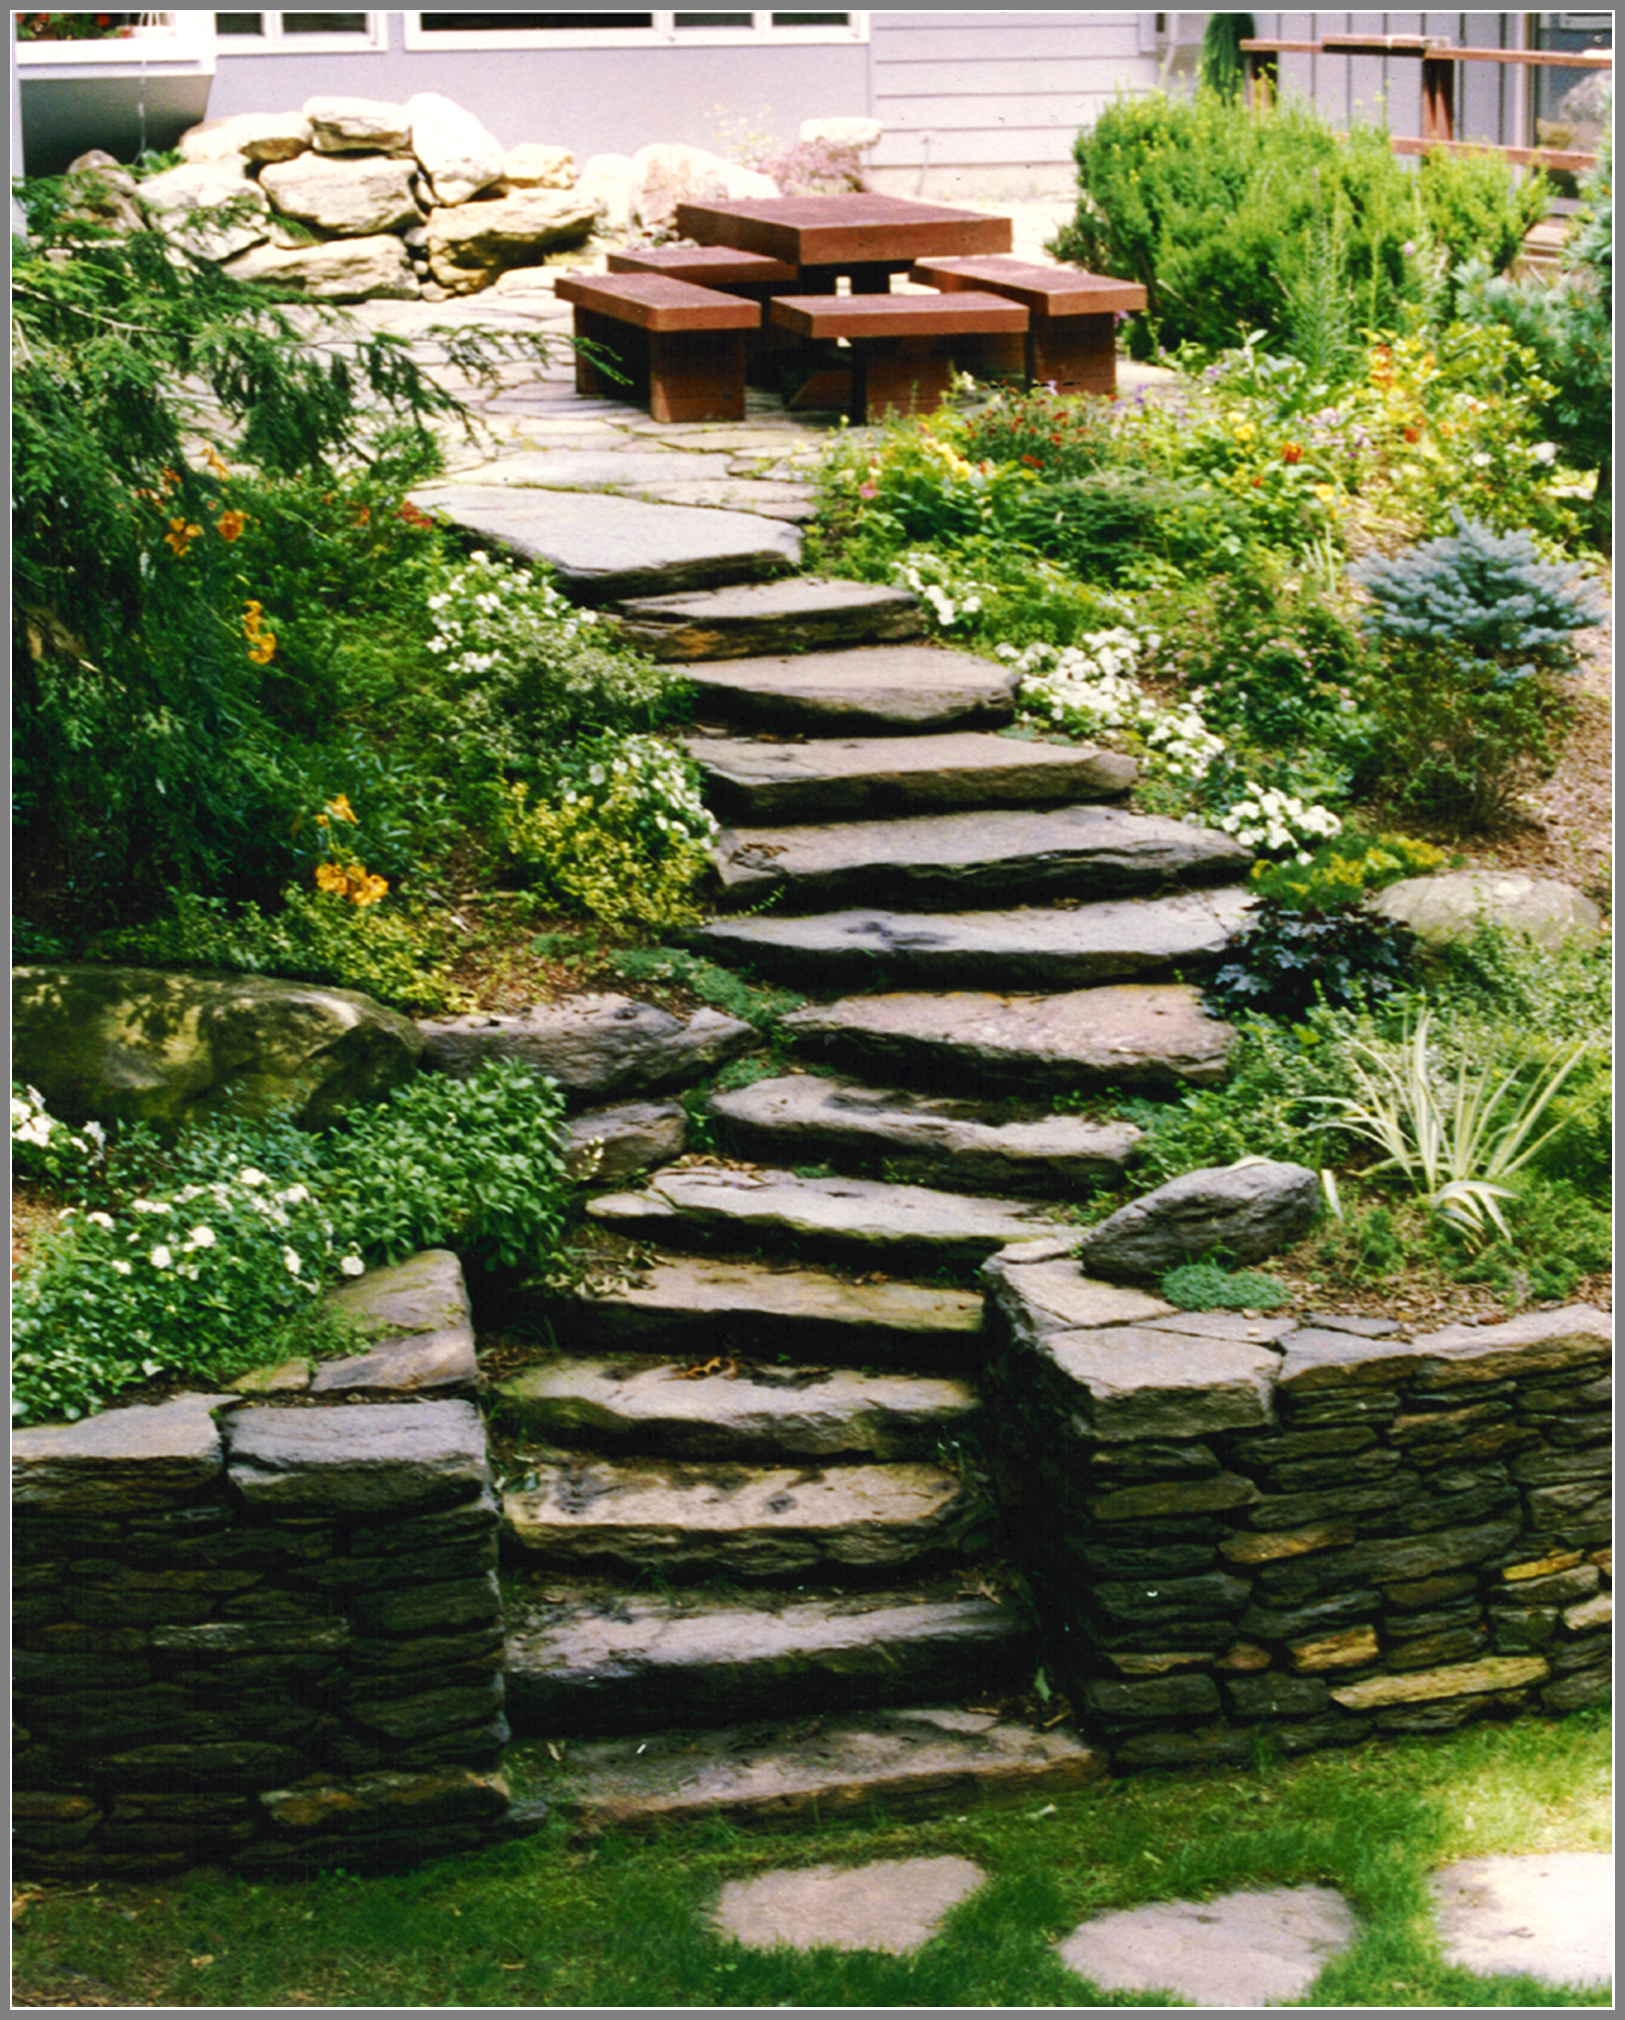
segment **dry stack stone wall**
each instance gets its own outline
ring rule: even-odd
[[[343,1406],[247,1404],[241,1396],[197,1395],[14,1436],[15,1829],[18,1856],[36,1873],[152,1873],[208,1860],[269,1869],[305,1861],[366,1864],[478,1844],[521,1827],[498,1769],[504,1740],[501,1607],[496,1575],[498,1517],[479,1412],[463,1399]]]
[[[995,1343],[988,1384],[1002,1497],[1034,1582],[1073,1704],[1118,1767],[1248,1759],[1259,1731],[1287,1752],[1354,1742],[1374,1732],[1444,1730],[1478,1717],[1576,1708],[1608,1689],[1611,1639],[1611,1319],[1586,1305],[1412,1337],[1380,1320],[1273,1321],[1230,1314],[1173,1314],[1141,1294],[1089,1283],[1058,1245],[1033,1245],[988,1264]]]

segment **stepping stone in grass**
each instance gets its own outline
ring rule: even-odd
[[[1253,2008],[1302,1998],[1331,1957],[1351,1946],[1359,1929],[1340,1893],[1319,1886],[1234,1892],[1207,1902],[1164,1902],[1089,1919],[1058,1946],[1062,1962],[1103,1991],[1166,1992],[1199,2007]]]
[[[986,1877],[979,1867],[959,1857],[875,1861],[852,1869],[823,1865],[771,1872],[725,1883],[711,1918],[718,1932],[751,1949],[768,1950],[783,1946],[803,1951],[825,1948],[879,1951],[901,1957],[922,1948],[936,1933],[947,1912],[976,1891]]]
[[[856,815],[885,815],[920,810],[1091,801],[1124,797],[1133,786],[1139,769],[1133,758],[1087,745],[1019,741],[980,731],[965,730],[933,735],[826,737],[798,744],[697,734],[684,742],[704,775],[708,803],[727,817],[744,821],[808,821]]]
[[[1197,991],[1182,983],[1120,984],[1050,995],[1008,996],[977,992],[905,993],[855,997],[790,1013],[781,1021],[783,1031],[863,1070],[964,1086],[969,1079],[1027,1092],[1109,1082],[1170,1086],[1214,1084],[1223,1079],[1236,1034],[1231,1026],[1204,1014]]]
[[[587,1203],[587,1214],[611,1228],[670,1236],[684,1227],[738,1234],[747,1229],[785,1237],[800,1237],[849,1249],[927,1251],[944,1258],[982,1258],[1002,1247],[1052,1230],[1056,1225],[1028,1203],[1012,1199],[987,1199],[929,1189],[842,1178],[801,1179],[786,1171],[676,1165],[653,1174],[644,1193],[604,1195]]]
[[[1232,881],[1246,872],[1252,858],[1232,837],[1176,821],[1099,806],[1079,805],[1044,811],[1000,810],[803,826],[725,830],[713,852],[723,902],[730,909],[754,908],[776,893],[784,910],[812,911],[852,904],[910,910],[985,909],[999,904],[1154,895],[1174,884]]]
[[[719,1596],[707,1591],[660,1597],[603,1585],[546,1588],[535,1617],[526,1617],[523,1597],[510,1601],[506,1659],[507,1713],[517,1731],[542,1734],[649,1731],[671,1723],[711,1724],[745,1716],[783,1717],[869,1708],[1018,1687],[1028,1678],[1035,1649],[1035,1630],[1015,1603],[983,1592],[963,1593],[943,1583],[921,1590],[787,1596],[770,1589]]]
[[[728,1361],[708,1376],[664,1357],[608,1359],[559,1359],[496,1384],[494,1394],[506,1422],[519,1431],[559,1442],[581,1441],[624,1447],[635,1444],[675,1456],[800,1458],[844,1455],[892,1458],[932,1451],[937,1440],[965,1429],[981,1408],[975,1392],[958,1380],[899,1374],[865,1374],[848,1368],[740,1368]],[[701,1369],[722,1360],[715,1356],[697,1364]]]
[[[807,1074],[792,1074],[711,1096],[708,1106],[722,1144],[739,1155],[783,1164],[824,1159],[879,1158],[911,1181],[929,1184],[986,1186],[1004,1192],[1054,1199],[1068,1197],[1083,1188],[1120,1181],[1144,1134],[1129,1122],[1092,1122],[1077,1116],[1046,1114],[1027,1120],[994,1120],[995,1111],[963,1099],[870,1088],[848,1081]]]
[[[644,1267],[624,1286],[598,1295],[560,1298],[556,1292],[524,1290],[514,1294],[514,1307],[544,1316],[571,1345],[656,1347],[670,1353],[835,1356],[864,1365],[877,1361],[958,1365],[973,1357],[981,1345],[984,1309],[981,1292],[894,1281],[854,1283],[791,1263],[747,1262],[695,1257],[668,1259]]]
[[[614,619],[624,636],[657,659],[671,661],[707,661],[917,638],[926,629],[919,601],[909,592],[887,586],[803,577],[672,596],[629,600],[619,605]]]
[[[1019,676],[1005,663],[926,644],[886,644],[780,657],[750,657],[690,665],[686,673],[698,691],[700,711],[714,710],[732,721],[768,728],[837,734],[862,729],[885,731],[934,730],[1012,719]]]
[[[1104,1777],[1106,1757],[1065,1731],[1041,1731],[1004,1722],[996,1715],[934,1708],[797,1722],[777,1730],[756,1725],[566,1746],[562,1764],[535,1763],[547,1801],[588,1828],[648,1828],[664,1820],[720,1815],[740,1824],[813,1825],[867,1811],[900,1818],[956,1813],[981,1805],[1001,1807],[1073,1791]]]
[[[1458,1861],[1430,1878],[1444,1955],[1449,1964],[1485,1975],[1520,1974],[1553,1985],[1583,1987],[1609,1982],[1613,1976],[1614,1866],[1612,1852],[1558,1852]]]
[[[923,914],[858,910],[713,922],[693,936],[694,945],[721,961],[743,961],[766,974],[860,987],[878,976],[949,987],[1076,988],[1181,965],[1215,963],[1254,902],[1244,887],[1225,887],[1218,890],[1069,907]]]
[[[833,1570],[895,1570],[951,1551],[970,1504],[958,1475],[925,1463],[749,1467],[733,1464],[594,1459],[538,1466],[534,1486],[504,1496],[505,1525],[519,1550],[561,1567],[610,1562],[641,1573],[653,1567],[671,1575],[717,1571],[770,1578]]]

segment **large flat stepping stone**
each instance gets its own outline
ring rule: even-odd
[[[1133,758],[1089,746],[1026,741],[971,730],[920,736],[822,738],[797,744],[699,735],[684,740],[704,775],[708,803],[730,818],[755,822],[809,820],[851,815],[884,815],[926,808],[1017,806],[1110,799],[1128,793],[1139,770]]]
[[[811,651],[792,656],[748,657],[690,665],[688,675],[698,690],[700,711],[715,710],[730,720],[782,730],[802,730],[832,734],[863,729],[898,732],[944,729],[972,723],[1006,722],[1013,718],[1020,676],[1006,663],[927,644],[887,644],[836,651]]]
[[[1135,1155],[1143,1133],[1129,1122],[1100,1123],[1069,1115],[1042,1114],[1027,1120],[996,1119],[996,1112],[969,1100],[877,1088],[812,1074],[791,1074],[712,1096],[708,1104],[721,1144],[735,1154],[777,1164],[883,1158],[901,1177],[929,1185],[985,1187],[1007,1193],[1058,1199],[1095,1185],[1118,1181]]]
[[[632,491],[671,484],[674,480],[721,481],[729,477],[733,460],[729,455],[654,449],[562,448],[522,451],[456,473],[459,486],[588,491]]]
[[[720,835],[714,856],[724,906],[741,910],[777,896],[781,909],[811,911],[854,904],[913,910],[981,909],[1004,902],[1030,903],[1069,897],[1091,900],[1155,893],[1173,884],[1233,881],[1245,875],[1252,859],[1246,848],[1227,835],[1172,820],[1100,806],[1078,805],[1043,811],[998,810],[844,822],[837,825],[734,829]]]
[[[565,1746],[563,1761],[541,1780],[548,1802],[589,1830],[612,1827],[649,1828],[663,1822],[719,1815],[741,1826],[816,1825],[868,1811],[908,1819],[983,1806],[1003,1807],[1077,1790],[1105,1777],[1106,1757],[1069,1734],[1002,1723],[992,1714],[922,1709],[818,1720],[810,1732],[805,1719],[787,1728],[757,1725]]]
[[[1175,983],[1129,983],[1047,995],[1008,996],[982,992],[900,993],[848,998],[788,1014],[781,1025],[788,1034],[864,1071],[957,1086],[983,1081],[991,1087],[1063,1090],[1106,1081],[1155,1086],[1212,1085],[1223,1079],[1235,1037],[1234,1027],[1205,1015],[1196,989]]]
[[[495,1384],[494,1394],[506,1422],[519,1431],[563,1443],[581,1442],[699,1457],[900,1457],[930,1452],[938,1439],[968,1427],[980,1408],[976,1392],[960,1380],[895,1373],[865,1373],[846,1368],[742,1366],[730,1357],[711,1355],[699,1361],[673,1361],[669,1357],[561,1358]]]
[[[1207,1902],[1162,1902],[1089,1919],[1058,1946],[1062,1962],[1103,1991],[1167,1992],[1198,2007],[1254,2008],[1301,1999],[1331,1958],[1351,1946],[1359,1932],[1355,1918],[1340,1894],[1326,1887],[1308,1886],[1234,1892]]]
[[[987,1877],[973,1862],[953,1856],[871,1862],[851,1869],[825,1865],[777,1871],[725,1883],[711,1918],[716,1931],[748,1948],[871,1950],[901,1956],[918,1951],[935,1935],[948,1911],[975,1892]]]
[[[997,1689],[1025,1676],[1034,1652],[1035,1630],[1012,1602],[982,1593],[960,1594],[948,1587],[790,1598],[771,1589],[719,1597],[704,1592],[657,1597],[604,1586],[551,1589],[537,1601],[511,1600],[506,1657],[507,1713],[516,1730],[544,1735],[646,1731],[670,1724],[717,1725],[732,1719],[867,1709]]]
[[[1447,1963],[1485,1975],[1524,1974],[1551,1985],[1585,1987],[1610,1982],[1613,1976],[1614,1864],[1612,1852],[1560,1852],[1483,1858],[1455,1863],[1430,1876],[1442,1949]]]
[[[861,1250],[926,1250],[945,1258],[981,1259],[1006,1245],[1053,1231],[1055,1224],[1029,1203],[845,1178],[802,1179],[787,1171],[698,1165],[669,1167],[652,1175],[644,1192],[601,1196],[586,1203],[589,1216],[618,1230],[669,1235],[685,1226],[738,1236],[747,1230]]]
[[[790,524],[753,514],[650,503],[606,493],[553,491],[488,484],[446,484],[414,490],[410,500],[422,510],[443,513],[462,528],[526,559],[543,561],[552,569],[558,587],[575,602],[587,604],[763,578],[793,571],[800,561],[800,536]]]
[[[917,598],[910,591],[839,579],[798,578],[655,598],[630,599],[619,605],[614,618],[624,636],[658,660],[691,662],[780,654],[919,638],[926,623]]]
[[[457,1078],[469,1078],[490,1060],[513,1058],[554,1079],[567,1094],[577,1098],[656,1091],[685,1085],[755,1041],[751,1025],[704,1006],[686,1018],[617,994],[578,996],[513,1015],[479,1013],[421,1022],[424,1066]]]
[[[1254,902],[1244,887],[1234,886],[1212,891],[1057,908],[1037,907],[998,912],[915,913],[862,910],[716,921],[694,935],[695,944],[722,961],[746,962],[764,973],[852,986],[880,980],[955,987],[1072,988],[1154,972],[1175,965],[1216,962]]]
[[[926,1463],[762,1467],[643,1460],[562,1460],[533,1468],[535,1484],[504,1496],[505,1525],[519,1549],[562,1567],[610,1562],[640,1573],[654,1567],[667,1574],[726,1571],[769,1579],[835,1570],[895,1571],[950,1550],[968,1502],[959,1475]]]
[[[517,1304],[549,1320],[559,1338],[572,1346],[638,1346],[714,1354],[834,1355],[858,1364],[905,1362],[930,1365],[960,1365],[980,1349],[985,1306],[981,1292],[896,1281],[850,1283],[825,1272],[788,1263],[748,1262],[697,1257],[661,1260],[614,1288],[570,1298],[528,1290],[517,1295]]]

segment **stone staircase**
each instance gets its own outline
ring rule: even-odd
[[[1024,1797],[1098,1775],[1101,1758],[1060,1725],[1000,1716],[1030,1696],[1039,1650],[1019,1582],[1002,1559],[978,1460],[979,1262],[1008,1244],[1068,1237],[1054,1209],[1122,1176],[1139,1136],[1130,1123],[1071,1112],[1106,1082],[1172,1091],[1222,1075],[1231,1034],[1174,974],[1215,958],[1243,910],[1247,853],[1225,837],[1125,809],[1136,768],[1122,755],[1013,736],[1014,678],[1005,665],[918,642],[919,612],[900,592],[798,578],[620,601],[624,630],[694,679],[701,725],[687,740],[726,829],[716,849],[720,915],[690,937],[694,948],[820,998],[782,1021],[797,1067],[710,1099],[715,1157],[687,1157],[587,1206],[598,1228],[629,1243],[625,1273],[586,1296],[531,1301],[557,1343],[548,1358],[496,1386],[492,1402],[509,1470],[509,1718],[556,1756],[555,1799],[599,1819],[720,1809],[746,1820],[876,1801],[902,1807]]]

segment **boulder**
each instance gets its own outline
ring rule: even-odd
[[[177,147],[185,162],[216,162],[239,156],[251,162],[269,163],[289,160],[309,150],[312,144],[311,123],[302,112],[246,113],[204,122],[183,134]]]
[[[1570,884],[1550,879],[1492,870],[1456,872],[1401,880],[1368,901],[1370,909],[1382,917],[1404,924],[1426,944],[1437,947],[1469,937],[1480,924],[1489,923],[1515,933],[1527,933],[1543,948],[1554,952],[1570,939],[1596,940],[1602,927],[1600,909]]]
[[[1317,1173],[1299,1165],[1262,1159],[1188,1173],[1122,1208],[1081,1236],[1077,1254],[1088,1273],[1116,1281],[1153,1278],[1170,1269],[1220,1250],[1236,1264],[1252,1264],[1300,1239],[1312,1225],[1322,1198]]]
[[[641,1092],[683,1085],[752,1043],[756,1034],[748,1023],[702,1008],[687,1020],[620,995],[589,995],[514,1016],[475,1015],[425,1022],[420,1029],[426,1042],[425,1065],[463,1079],[492,1057],[515,1057],[558,1082],[569,1093],[588,1095]]]
[[[467,276],[538,264],[548,251],[580,244],[591,232],[597,208],[574,193],[538,188],[452,207],[437,207],[429,213],[427,249],[431,273],[442,286],[467,289]]]
[[[631,215],[647,229],[667,229],[674,224],[679,203],[717,200],[777,199],[780,191],[771,178],[700,148],[680,143],[655,143],[640,149],[632,159]]]
[[[303,115],[311,124],[313,149],[322,153],[404,153],[408,150],[411,121],[405,106],[395,103],[335,96],[309,98],[303,108]]]
[[[510,190],[529,188],[569,189],[576,184],[573,156],[569,149],[544,143],[528,142],[508,150],[503,160],[501,179]],[[600,156],[593,158],[600,162],[625,159],[621,157]]]
[[[75,159],[66,171],[65,194],[69,199],[73,216],[90,222],[123,230],[141,230],[145,222],[139,204],[139,187],[130,172],[105,150],[93,149]]]
[[[618,235],[626,232],[631,225],[634,171],[632,157],[614,153],[604,153],[589,157],[574,183],[574,193],[579,201],[593,204],[601,230]]]
[[[346,301],[368,298],[417,299],[421,291],[402,240],[388,233],[365,237],[338,239],[324,244],[294,248],[256,246],[226,263],[222,270],[237,280],[271,285],[313,299]]]
[[[864,151],[878,144],[884,131],[881,121],[864,117],[832,117],[803,119],[798,136],[803,143],[825,142],[835,146]]]
[[[327,233],[356,238],[396,232],[418,221],[419,212],[411,191],[411,170],[408,162],[379,155],[343,157],[309,153],[294,160],[268,165],[261,173],[260,184],[277,211]]]
[[[379,1099],[414,1073],[423,1042],[411,1021],[355,992],[265,977],[172,973],[115,967],[40,967],[14,969],[14,1074],[43,1094],[52,1113],[74,1124],[90,1119],[174,1126],[193,1113],[225,1109],[258,1116],[289,1113],[306,1125],[325,1122],[355,1103]]]
[[[139,185],[139,202],[157,228],[184,239],[188,250],[206,259],[222,261],[265,240],[269,202],[239,154],[223,160],[184,164],[151,177]],[[228,204],[236,205],[244,214],[228,224],[199,220],[195,213]]]
[[[686,1144],[688,1115],[679,1102],[669,1101],[626,1104],[587,1111],[574,1119],[569,1127],[568,1165],[572,1178],[609,1184],[682,1155]]]
[[[406,102],[412,152],[429,179],[436,203],[443,205],[461,204],[504,177],[506,156],[500,143],[473,115],[449,99],[433,92],[417,93]]]

